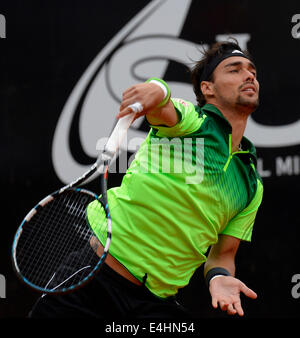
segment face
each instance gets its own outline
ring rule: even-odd
[[[259,103],[259,83],[256,77],[256,69],[254,64],[249,60],[243,57],[235,56],[234,57],[230,57],[222,61],[215,69],[213,75],[213,82],[210,82],[211,97],[215,103],[221,106],[233,107],[243,111],[251,112],[255,110]]]

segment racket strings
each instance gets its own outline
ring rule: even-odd
[[[64,209],[61,211],[65,217],[61,220],[59,225],[64,227],[64,231],[61,232],[63,236],[59,239],[60,245],[53,248],[50,254],[51,256],[55,253],[56,257],[60,257],[62,258],[57,264],[58,266],[63,263],[64,257],[68,256],[68,265],[73,266],[74,261],[70,261],[71,256],[70,253],[77,250],[83,246],[91,235],[90,230],[86,225],[85,220],[85,208],[87,203],[86,196],[80,194],[76,194],[70,198],[63,195],[64,201],[58,201],[58,205]],[[72,225],[74,228],[74,232],[69,233],[68,229],[71,229]],[[50,243],[56,240],[52,238],[49,238]],[[86,264],[81,258],[81,264]],[[59,280],[62,279],[66,276],[60,276]],[[68,273],[67,269],[65,273]],[[84,235],[82,239],[82,234]],[[81,276],[76,276],[79,278]]]
[[[18,243],[18,251],[17,249],[19,260],[19,265],[22,266],[24,261],[28,261],[28,257],[34,248],[33,247],[34,244],[38,244],[39,243],[38,239],[40,235],[40,233],[39,228],[35,226],[36,224],[36,218],[33,219],[35,220],[31,222],[30,227],[26,226],[22,228],[22,235]],[[44,214],[40,213],[42,214],[35,215],[35,217],[40,217]],[[39,225],[45,222],[39,221]]]
[[[61,217],[55,217],[46,225],[51,229],[52,224],[52,230],[48,236],[46,236],[46,241],[45,245],[49,248],[47,257],[43,264],[44,268],[49,266],[52,271],[55,271],[56,267],[61,264],[65,254],[68,254],[70,251],[70,247],[73,243],[73,234],[69,233],[66,233],[66,229],[73,225],[71,223],[69,227],[69,223],[72,219],[68,217],[71,216],[66,211],[69,201],[66,196],[62,195],[52,204],[55,204],[56,210],[53,211],[52,215],[61,215]],[[45,268],[40,270],[39,278],[43,275],[45,275],[46,270]],[[74,209],[77,201],[73,200],[73,208]],[[52,257],[57,258],[53,261],[51,261]],[[58,238],[58,231],[60,231],[60,234]],[[61,256],[60,260],[56,259]],[[74,245],[72,246],[76,249]]]
[[[52,218],[52,210],[50,210],[49,215],[49,219],[42,217],[45,215],[44,212],[38,212],[31,221],[30,227],[27,226],[23,228],[23,237],[21,238],[23,241],[18,243],[18,256],[20,257],[19,262],[19,266],[24,274],[32,276],[34,271],[38,271],[34,266],[39,264],[38,258],[39,260],[43,257],[40,253],[41,242],[44,245],[44,238],[48,236],[47,232],[45,232],[45,228],[49,232],[51,228],[47,227],[47,223],[50,223],[50,218]],[[54,203],[50,203],[45,207],[53,209]],[[38,224],[42,224],[43,227],[39,228]],[[28,234],[25,237],[25,232]]]
[[[67,191],[57,197],[51,202],[39,209],[36,215],[30,220],[31,228],[27,231],[24,226],[23,241],[19,242],[18,246],[19,266],[23,276],[35,284],[44,287],[48,284],[50,279],[55,275],[55,279],[59,282],[67,277],[70,272],[68,269],[59,269],[66,271],[66,273],[56,272],[59,266],[63,264],[78,268],[79,273],[75,275],[75,279],[79,281],[87,276],[89,269],[80,269],[84,266],[95,266],[99,258],[94,253],[89,247],[89,241],[94,234],[90,228],[86,221],[86,207],[94,199],[91,196],[73,191]],[[72,257],[71,253],[81,250],[85,247],[89,248],[80,257],[80,263],[77,256]],[[66,283],[74,284],[74,278]]]
[[[49,238],[49,231],[52,229],[48,226],[53,220],[53,208],[55,205],[55,203],[50,203],[37,213],[34,217],[30,222],[30,227],[24,227],[24,230],[28,229],[31,230],[26,239],[27,247],[25,242],[24,247],[27,251],[27,256],[24,255],[24,250],[19,253],[19,257],[24,258],[19,260],[19,266],[22,270],[25,277],[29,277],[30,275],[32,281],[35,282],[37,277],[36,274],[41,273],[43,266],[40,261],[46,259],[41,253],[41,247],[46,248],[48,254],[48,246],[45,242],[45,238]],[[49,209],[48,213],[49,215],[48,219],[44,217],[46,213],[44,212]],[[18,243],[18,251],[20,248],[22,243]],[[38,227],[38,223],[42,225],[42,227]],[[41,269],[36,269],[38,265]]]
[[[40,281],[39,276],[44,272],[45,268],[53,256],[53,252],[57,245],[57,233],[56,229],[52,229],[54,225],[58,225],[62,230],[61,223],[66,221],[65,216],[58,208],[62,207],[56,202],[60,201],[56,199],[51,203],[47,204],[46,206],[39,210],[35,217],[31,221],[31,227],[33,227],[33,233],[35,234],[35,238],[29,238],[31,244],[28,245],[28,255],[32,261],[27,261],[28,266],[24,266],[24,272],[27,271],[27,274],[33,277],[34,272],[37,276],[36,277],[38,281]],[[50,268],[52,269],[55,262],[52,260]],[[60,235],[64,235],[63,230]],[[45,254],[42,255],[43,249]]]
[[[64,230],[64,231],[61,232],[61,236],[58,238],[52,235],[53,234],[57,235],[56,230],[49,235],[51,236],[47,236],[47,241],[46,245],[48,246],[48,242],[52,244],[49,248],[48,256],[44,262],[43,261],[44,266],[51,265],[49,264],[54,264],[51,269],[51,272],[56,270],[56,267],[60,265],[65,255],[69,253],[71,245],[75,249],[74,244],[72,240],[72,234],[65,234],[65,230],[68,225],[68,221],[67,217],[64,217],[58,221],[56,219],[57,227]],[[52,262],[49,260],[53,257],[62,257],[62,260]],[[40,269],[40,275],[45,274],[45,269]]]

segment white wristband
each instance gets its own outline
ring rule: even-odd
[[[209,283],[214,279],[218,277],[224,277],[224,275],[216,275],[210,279]]]
[[[156,80],[152,80],[148,83],[153,83],[159,86],[164,92],[164,99],[167,97],[168,93],[167,89],[164,85],[164,84]]]

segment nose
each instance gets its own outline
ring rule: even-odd
[[[245,81],[254,82],[255,78],[255,76],[250,70],[246,69],[245,70]]]
[[[245,70],[245,75],[246,79],[245,80],[247,81],[254,82],[255,76],[250,70]]]

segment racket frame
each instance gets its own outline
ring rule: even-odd
[[[38,203],[35,207],[30,210],[23,220],[17,231],[13,241],[12,250],[12,254],[13,266],[15,271],[17,275],[22,281],[33,289],[43,293],[54,294],[61,294],[71,292],[81,287],[91,280],[94,275],[99,271],[108,254],[111,240],[112,229],[112,225],[109,211],[108,207],[108,203],[104,204],[104,198],[100,197],[96,194],[86,189],[73,187],[64,188],[60,189],[47,196]],[[49,289],[45,287],[41,287],[33,283],[25,277],[24,277],[19,268],[16,255],[17,251],[17,247],[18,241],[22,233],[23,229],[30,220],[38,213],[38,209],[44,207],[49,203],[50,203],[59,195],[68,191],[75,191],[86,194],[90,196],[101,203],[104,209],[106,214],[107,224],[107,237],[103,252],[97,263],[89,274],[83,279],[79,282],[75,284],[65,288],[61,288],[57,291],[56,288]],[[87,222],[88,226],[90,224]]]
[[[62,294],[71,292],[83,286],[95,276],[104,262],[109,252],[109,248],[112,234],[112,225],[107,198],[107,188],[108,172],[110,164],[120,145],[129,127],[133,121],[137,112],[134,112],[119,119],[110,136],[103,152],[99,156],[96,161],[87,172],[67,185],[49,195],[44,198],[33,208],[28,212],[15,234],[12,247],[12,257],[13,267],[20,280],[33,289],[43,293],[56,294]],[[24,225],[39,211],[37,210],[53,200],[55,196],[71,189],[91,194],[104,206],[107,222],[107,240],[102,254],[93,270],[82,281],[67,288],[63,288],[59,290],[43,288],[30,282],[27,278],[23,276],[18,266],[16,254],[18,242],[23,230]],[[85,182],[97,172],[95,171],[99,171],[101,175],[100,175],[102,191],[101,198],[88,190],[77,187]],[[103,166],[103,172],[100,172],[101,163]]]

